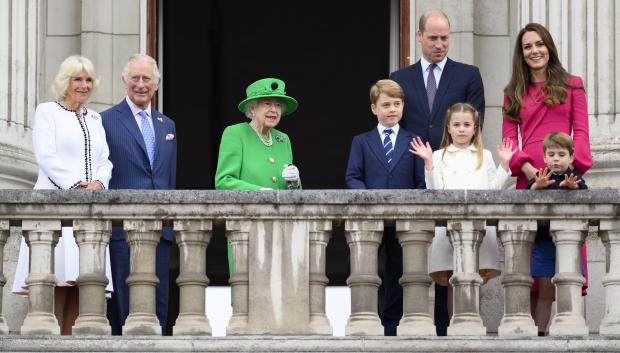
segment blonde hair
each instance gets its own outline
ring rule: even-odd
[[[477,160],[476,169],[477,171],[482,166],[483,160],[483,146],[480,123],[480,119],[478,111],[469,103],[455,103],[446,112],[443,135],[442,140],[440,145],[440,149],[444,149],[442,155],[442,162],[446,151],[446,147],[453,143],[452,138],[448,131],[451,120],[453,114],[458,113],[467,113],[473,116],[474,128],[474,134],[472,138],[472,141],[476,149]]]
[[[92,90],[94,91],[98,86],[100,81],[96,76],[96,72],[92,63],[88,58],[78,55],[73,55],[66,58],[61,64],[58,72],[52,83],[51,90],[57,100],[65,100],[71,78],[75,77],[84,71],[93,82]]]
[[[395,98],[404,99],[404,92],[401,86],[396,82],[392,80],[388,79],[382,79],[384,80],[379,80],[371,86],[370,93],[370,100],[371,104],[376,104],[378,100],[381,93],[383,93],[390,97]]]
[[[569,154],[572,156],[574,152],[574,144],[572,138],[568,134],[561,132],[551,132],[545,136],[543,143],[543,152],[546,152],[548,148],[554,148],[552,147],[560,148],[568,150]]]

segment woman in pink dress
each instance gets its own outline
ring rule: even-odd
[[[503,120],[502,131],[503,138],[511,138],[514,146],[518,146],[518,134],[521,133],[521,148],[516,151],[510,162],[510,169],[513,175],[517,177],[517,189],[525,188],[529,179],[534,178],[537,171],[545,167],[542,145],[544,138],[548,133],[559,131],[571,135],[574,141],[574,168],[583,174],[593,165],[590,149],[586,95],[582,79],[569,74],[562,66],[553,40],[548,30],[540,24],[530,23],[519,32],[514,49],[512,75],[510,81],[504,90]],[[551,305],[555,296],[555,289],[550,279],[555,272],[555,246],[549,247],[550,237],[537,240],[532,249],[532,275],[535,281],[532,293],[532,313],[539,330],[539,335],[544,335],[549,320]],[[585,246],[582,258],[585,266]],[[584,265],[584,270],[587,279],[587,270]]]

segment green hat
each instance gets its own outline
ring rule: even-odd
[[[261,98],[280,98],[285,108],[285,111],[283,115],[288,115],[294,112],[298,106],[298,102],[293,98],[286,95],[285,88],[285,83],[281,80],[274,78],[265,78],[254,82],[247,87],[246,92],[247,98],[239,103],[238,108],[241,112],[245,112],[245,108],[248,102]]]

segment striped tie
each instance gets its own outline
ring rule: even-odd
[[[385,136],[383,141],[383,145],[385,153],[386,159],[388,165],[391,163],[393,154],[393,145],[390,136],[393,132],[393,130],[391,129],[385,129],[384,132]]]
[[[148,116],[145,111],[141,111],[137,114],[139,114],[141,118],[141,126],[140,128],[142,133],[150,163],[151,169],[153,166],[155,155],[155,137],[152,129],[150,123],[149,125]]]

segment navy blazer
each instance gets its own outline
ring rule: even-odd
[[[176,182],[177,140],[175,124],[172,120],[154,109],[151,110],[156,143],[155,160],[152,169],[150,165],[143,137],[133,114],[124,98],[119,104],[101,113],[103,125],[106,132],[106,137],[110,153],[109,158],[113,165],[112,176],[109,185],[109,189],[176,189]]]
[[[401,127],[396,138],[392,160],[389,167],[387,163],[381,137],[377,128],[365,133],[359,134],[353,138],[345,178],[347,187],[351,189],[425,189],[424,161],[409,152],[410,142],[415,135],[407,131]]]
[[[421,137],[423,141],[429,141],[433,150],[438,150],[442,138],[446,111],[452,105],[459,102],[467,102],[473,105],[480,113],[481,125],[484,117],[485,105],[483,82],[478,67],[457,62],[448,58],[443,70],[433,105],[433,110],[429,111],[427,96],[422,71],[421,62],[419,61],[412,65],[394,72],[390,74],[390,78],[400,84],[405,93],[403,117],[399,125]]]

